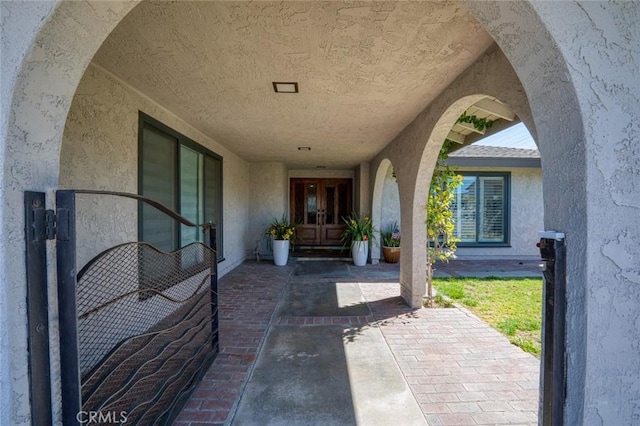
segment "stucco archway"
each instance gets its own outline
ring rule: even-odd
[[[640,368],[636,350],[640,335],[635,319],[640,301],[638,270],[633,260],[640,257],[640,214],[640,177],[635,173],[640,156],[636,148],[640,118],[637,93],[640,89],[637,16],[637,3],[580,5],[573,3],[463,2],[493,36],[515,70],[526,91],[536,128],[543,165],[546,228],[566,231],[570,252],[568,260],[569,289],[567,344],[569,349],[567,424],[631,419],[634,412],[622,401],[640,394],[640,384],[626,379]],[[0,254],[0,313],[1,381],[0,406],[9,408],[0,413],[0,423],[24,424],[29,420],[24,268],[23,243],[22,192],[26,189],[53,190],[58,183],[58,161],[64,124],[73,93],[91,58],[109,32],[137,3],[117,2],[35,4],[23,9],[3,2],[2,179],[3,226],[0,236],[5,243]],[[425,150],[408,150],[394,142],[385,151],[397,149],[395,156],[382,154],[396,165],[403,202],[403,231],[412,231],[423,224],[412,214],[421,208],[415,194],[406,198],[406,191],[415,192],[420,165],[396,160],[401,156],[418,156]],[[402,279],[406,285],[421,280],[420,239],[409,242],[415,249],[404,260]],[[56,321],[54,292],[50,292],[52,327]],[[452,104],[440,101],[441,111]]]
[[[527,97],[518,77],[502,52],[495,47],[488,50],[478,61],[468,68],[450,84],[447,90],[443,92],[408,125],[372,162],[372,168],[376,169],[383,159],[389,159],[393,164],[398,180],[401,205],[401,227],[403,234],[403,249],[401,253],[400,283],[403,297],[414,307],[420,307],[426,288],[426,235],[425,226],[426,214],[425,209],[430,179],[437,155],[446,136],[461,113],[472,104],[486,97],[500,99],[526,124],[532,134],[535,132]]]
[[[372,201],[372,217],[374,228],[379,230],[380,228],[382,212],[382,195],[385,176],[389,167],[392,167],[391,162],[387,159],[383,159],[375,171],[374,177]],[[380,255],[380,242],[378,239],[372,244],[371,255],[372,262],[376,262],[379,261]]]
[[[535,132],[530,130],[538,143],[543,171],[544,228],[564,231],[567,235],[568,253],[567,314],[574,319],[567,323],[566,340],[567,350],[576,354],[568,360],[566,384],[565,421],[578,424],[584,422],[584,375],[586,367],[586,354],[584,350],[586,331],[581,325],[585,315],[585,297],[587,274],[582,260],[586,254],[588,234],[585,215],[570,215],[571,206],[586,205],[586,176],[585,139],[577,94],[573,84],[562,76],[570,73],[553,37],[543,21],[558,19],[535,5],[527,5],[526,9],[515,5],[504,5],[499,13],[466,1],[467,6],[486,27],[494,30],[493,35],[514,69],[528,96],[533,121],[536,123]],[[517,17],[545,29],[538,32],[525,27],[506,30],[497,21]],[[515,34],[519,35],[522,44],[515,46],[511,41]],[[572,22],[575,28],[584,27],[584,23]],[[567,168],[574,169],[575,173],[567,174]],[[555,98],[558,103],[550,104],[550,98]],[[536,61],[536,67],[530,67],[531,61]]]
[[[3,23],[2,156],[2,204],[10,207],[1,210],[2,219],[12,226],[0,228],[0,239],[5,242],[0,257],[0,340],[0,406],[7,408],[0,411],[0,424],[28,424],[30,419],[26,313],[25,307],[26,291],[24,250],[14,248],[24,246],[23,190],[53,191],[58,187],[60,150],[67,113],[77,86],[95,52],[113,29],[138,3],[128,1],[91,3],[63,2],[31,4],[23,8],[19,1],[11,5],[3,3]],[[49,273],[49,316],[52,362],[54,418],[60,411],[59,368],[57,301],[54,268]],[[53,242],[49,246],[49,264],[54,265]]]
[[[384,216],[385,203],[389,201],[395,201],[392,206],[386,206],[391,209],[399,208],[397,200],[385,200],[385,189],[389,192],[392,185],[389,181],[390,174],[393,174],[393,164],[388,159],[384,159],[378,166],[374,177],[374,181],[372,201],[372,216],[374,227],[379,231],[383,231],[386,225]],[[377,238],[372,245],[371,258],[373,263],[379,263],[380,255],[382,244],[381,238]],[[397,182],[394,189],[397,193],[398,187]],[[390,215],[392,213],[386,212]]]

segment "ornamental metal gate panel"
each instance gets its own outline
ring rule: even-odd
[[[98,191],[69,190],[56,192],[56,210],[53,228],[56,237],[61,356],[63,419],[64,424],[171,424],[218,353],[218,323],[216,229],[208,225],[202,226],[208,246],[197,241],[171,253],[164,252],[147,243],[136,241],[115,246],[97,255],[76,274],[76,194],[87,194],[93,197],[111,196],[132,198],[151,205],[184,225],[198,226],[152,200],[133,194]]]

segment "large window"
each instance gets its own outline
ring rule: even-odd
[[[212,152],[144,114],[140,113],[139,148],[139,193],[160,202],[193,222],[198,224],[211,223],[217,225],[217,237],[218,259],[222,260],[222,158]],[[151,206],[141,203],[139,215],[139,239],[152,244],[162,250],[171,252],[197,241],[204,241],[201,229],[182,225]]]
[[[509,245],[509,195],[510,175],[506,173],[463,173],[463,182],[456,192],[456,198],[452,207],[455,222],[454,235],[461,241],[457,244],[461,246],[478,245]]]

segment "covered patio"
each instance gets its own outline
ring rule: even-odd
[[[556,355],[566,376],[556,382],[556,420],[568,424],[628,424],[637,419],[640,394],[638,343],[640,230],[638,162],[640,7],[637,2],[438,1],[434,2],[214,2],[98,1],[82,0],[42,2],[2,1],[1,186],[0,331],[0,424],[19,424],[60,422],[66,401],[61,391],[62,366],[59,306],[64,303],[64,283],[56,277],[57,243],[55,218],[43,211],[57,209],[54,194],[63,189],[105,190],[156,196],[199,224],[215,223],[219,230],[217,266],[221,279],[244,269],[256,250],[267,253],[261,238],[266,225],[275,217],[303,215],[314,244],[333,243],[342,208],[370,214],[380,225],[386,176],[396,178],[403,251],[394,289],[380,298],[401,298],[407,306],[396,308],[404,315],[419,307],[425,291],[425,207],[435,159],[446,137],[466,143],[474,138],[453,125],[471,107],[524,122],[538,145],[542,167],[545,229],[566,237],[566,329],[559,334],[565,351]],[[134,201],[79,201],[77,264],[79,268],[105,249],[136,240],[151,241],[170,252],[201,237],[176,225],[154,227],[156,219]],[[27,249],[33,239],[39,244],[43,267],[37,281],[28,280]],[[243,313],[254,284],[246,281],[227,303]],[[29,215],[25,191],[40,191],[39,215]],[[270,320],[260,318],[253,339],[261,340]],[[39,320],[33,320],[33,294],[40,295]],[[32,359],[34,340],[44,355],[39,364]],[[376,263],[380,248],[373,243],[369,262]],[[37,366],[43,386],[34,385],[33,370]],[[218,363],[244,357],[222,353]],[[174,264],[186,270],[190,266],[176,255]],[[269,283],[285,285],[276,277]]]

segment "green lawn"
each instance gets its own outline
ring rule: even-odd
[[[446,278],[434,279],[434,287],[440,292],[472,311],[479,317],[508,337],[511,342],[526,351],[540,357],[541,339],[542,279],[529,278],[491,278]]]

